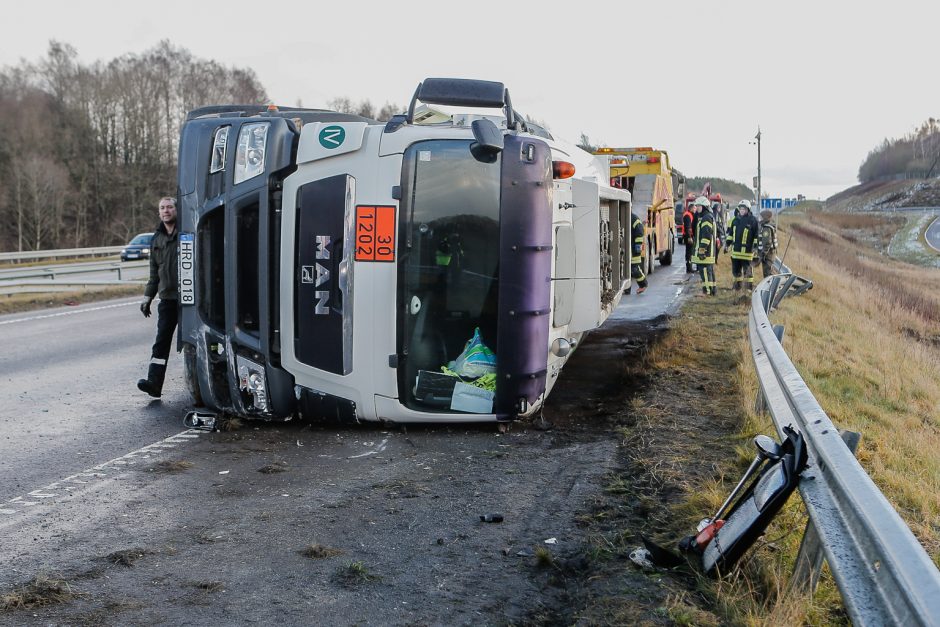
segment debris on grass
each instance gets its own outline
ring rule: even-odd
[[[35,608],[64,603],[72,600],[82,595],[72,589],[68,582],[60,578],[43,575],[38,575],[31,580],[7,593],[0,594],[0,611],[4,611]]]
[[[329,558],[342,555],[343,551],[335,548],[324,546],[320,544],[311,544],[299,552],[304,556],[313,559],[320,559]]]
[[[336,571],[334,578],[340,584],[347,587],[352,587],[366,583],[376,581],[382,578],[371,573],[362,561],[354,561],[343,566]]]
[[[141,548],[133,548],[125,550],[115,551],[104,558],[111,563],[127,567],[131,566],[138,560],[146,556],[154,554],[152,550]]]

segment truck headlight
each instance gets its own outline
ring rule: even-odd
[[[234,175],[234,184],[239,183],[259,175],[264,172],[266,140],[269,123],[253,123],[244,125],[240,130],[237,145]]]
[[[209,172],[214,173],[218,172],[224,169],[225,165],[226,150],[229,127],[225,126],[216,130],[213,142],[212,155]]]

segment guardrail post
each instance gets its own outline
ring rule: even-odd
[[[117,267],[116,265],[116,269],[119,281],[123,280],[122,277],[122,268],[119,264]]]
[[[798,276],[790,274],[782,287],[779,291],[775,299],[771,303],[771,309],[778,309],[779,304],[789,291],[791,287],[796,280]]]
[[[773,302],[780,280],[780,276],[774,276],[771,280],[769,290],[765,292],[766,296],[762,294],[762,303],[764,307],[765,313],[769,313],[771,303]]]
[[[758,414],[762,414],[766,412],[767,408],[765,399],[762,390],[758,387],[757,395],[755,405],[755,412]],[[774,333],[778,340],[782,345],[784,333],[784,325],[775,325],[773,328]]]
[[[824,559],[824,551],[816,528],[812,520],[808,520],[795,563],[793,574],[789,585],[791,589],[813,594],[817,588]],[[861,438],[860,433],[849,431],[841,431],[840,435],[854,456]]]

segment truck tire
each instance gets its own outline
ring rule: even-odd
[[[204,403],[202,398],[197,375],[195,347],[189,344],[184,344],[182,349],[183,359],[184,380],[195,407],[203,407]]]
[[[660,265],[665,266],[670,266],[672,263],[673,255],[675,244],[675,235],[671,232],[669,240],[670,242],[668,250],[664,251],[660,257]]]

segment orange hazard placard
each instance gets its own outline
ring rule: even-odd
[[[395,258],[395,244],[396,208],[392,206],[356,206],[355,254],[354,259],[360,261],[394,262]]]

